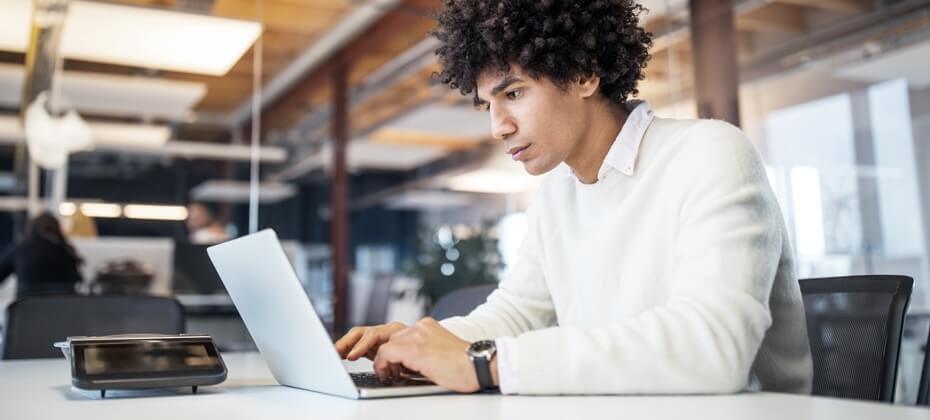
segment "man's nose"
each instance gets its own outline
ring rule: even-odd
[[[492,135],[495,139],[503,141],[508,137],[513,135],[517,131],[517,127],[511,116],[505,113],[500,112],[496,112],[492,110],[491,115]]]

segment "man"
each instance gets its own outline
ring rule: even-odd
[[[751,387],[773,391],[808,393],[811,385],[811,362],[802,303],[783,219],[757,152],[740,130],[720,121],[656,119],[646,103],[630,101],[649,57],[650,35],[637,26],[641,8],[628,0],[497,0],[475,1],[445,0],[435,35],[443,44],[437,51],[442,67],[441,80],[465,94],[474,93],[476,104],[488,111],[494,136],[531,175],[548,174],[528,212],[529,228],[518,264],[487,301],[468,315],[438,322],[427,318],[409,327],[398,323],[353,329],[336,343],[338,353],[352,361],[364,355],[373,359],[376,372],[384,381],[413,370],[450,389],[467,393],[496,386],[505,394],[728,393]]]
[[[216,218],[217,211],[205,203],[195,202],[188,205],[188,217],[186,222],[189,232],[189,238],[191,243],[198,244],[216,244],[228,240],[229,236],[223,224]]]

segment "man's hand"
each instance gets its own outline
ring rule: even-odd
[[[346,334],[335,343],[335,348],[341,357],[350,361],[354,361],[364,356],[374,360],[380,347],[389,340],[391,335],[406,328],[405,324],[397,322],[392,323],[367,327],[354,327]]]
[[[382,381],[388,381],[399,376],[399,372],[404,369],[411,371],[418,372],[438,385],[451,390],[461,392],[474,392],[480,390],[473,363],[468,359],[467,350],[470,344],[456,336],[444,328],[433,318],[424,318],[408,328],[395,332],[386,343],[381,346],[374,360],[374,370]]]

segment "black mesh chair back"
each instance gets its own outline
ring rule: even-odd
[[[920,382],[918,390],[917,405],[930,406],[930,334],[929,332],[927,341],[923,347],[924,354],[924,358]]]
[[[913,279],[903,276],[870,275],[799,280],[805,308],[814,368],[812,394],[854,399],[893,402],[900,346],[905,312],[911,294]]]
[[[16,300],[7,309],[0,360],[62,357],[61,351],[53,346],[53,342],[65,340],[69,336],[92,336],[135,333],[180,334],[185,332],[185,310],[177,300],[170,298],[139,295],[107,296],[29,296]]]
[[[453,291],[440,298],[435,304],[430,312],[430,316],[435,319],[439,320],[455,316],[465,316],[478,306],[484,303],[489,295],[497,288],[496,284],[485,285],[473,286]]]

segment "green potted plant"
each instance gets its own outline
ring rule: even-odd
[[[452,229],[448,227],[442,227],[435,231],[421,231],[417,255],[414,261],[408,265],[408,274],[422,281],[418,294],[425,299],[426,313],[443,296],[455,290],[472,286],[497,283],[499,273],[503,266],[503,260],[498,248],[498,242],[491,222],[484,222],[480,227],[472,229]]]

